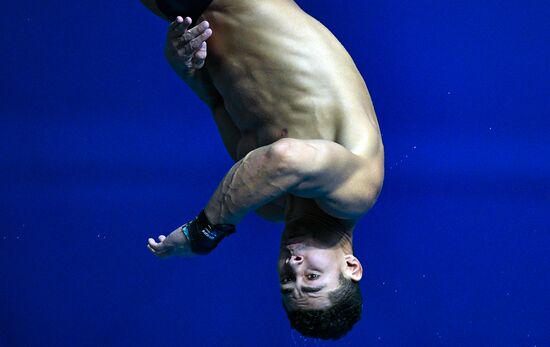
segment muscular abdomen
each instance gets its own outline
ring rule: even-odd
[[[293,1],[276,0],[272,1],[249,1],[251,5],[241,9],[218,9],[213,5],[203,15],[211,24],[214,34],[209,41],[209,56],[207,66],[215,85],[224,99],[226,108],[236,126],[240,129],[246,142],[245,151],[276,141],[286,130],[286,136],[305,139],[319,138],[334,141],[353,147],[365,141],[364,136],[377,137],[378,126],[367,89],[355,65],[343,47],[325,27],[303,12]],[[355,129],[355,134],[345,129]],[[363,127],[365,131],[357,131]]]

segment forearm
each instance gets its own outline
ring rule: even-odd
[[[206,103],[210,109],[214,110],[214,109],[219,103],[222,97],[221,96],[212,82],[207,70],[206,67],[199,69],[188,69],[177,62],[169,60],[169,64],[176,73],[202,101]]]
[[[279,141],[271,145],[259,148],[251,152],[232,167],[221,182],[205,208],[205,212],[211,224],[237,224],[249,212],[255,210],[286,193],[300,182],[300,178],[293,169],[284,142]]]
[[[205,60],[207,56],[207,45],[206,41],[212,35],[212,31],[209,27],[209,23],[205,20],[190,29],[192,19],[189,17],[184,17],[178,16],[175,21],[171,23],[168,29],[167,38],[164,50],[165,57],[170,65],[174,70],[199,97],[212,108],[217,102],[220,96],[212,82],[205,66]]]
[[[218,102],[221,96],[211,79],[206,66],[199,68],[195,68],[187,66],[182,58],[178,56],[174,50],[170,46],[171,42],[167,42],[164,51],[164,55],[170,66],[174,71],[191,89],[194,93],[212,109]]]
[[[383,179],[383,161],[378,158],[362,157],[354,154],[342,145],[326,140],[302,140],[286,138],[264,147],[259,148],[251,152],[243,159],[235,164],[220,184],[205,209],[206,216],[214,224],[236,224],[249,212],[258,208],[287,193],[304,198],[314,199],[323,210],[335,217],[343,219],[355,219],[367,211],[373,204],[380,190]]]
[[[241,135],[240,131],[233,121],[231,117],[225,108],[224,104],[223,99],[220,99],[217,104],[215,104],[212,110],[213,117],[225,147],[228,152],[233,160],[237,161],[242,158],[238,157],[237,149],[238,145]]]

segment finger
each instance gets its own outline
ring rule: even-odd
[[[192,28],[188,30],[187,29],[187,34],[192,38],[196,37],[202,33],[209,28],[210,28],[209,22],[207,21],[203,21]]]
[[[158,239],[159,239],[160,242],[163,242],[166,238],[166,236],[164,235],[159,235]]]
[[[189,48],[186,49],[185,47],[187,45],[192,41],[196,39],[200,39],[202,36],[202,40],[208,39],[212,33],[212,29],[210,29],[208,21],[203,21],[203,22],[192,28],[188,30],[183,34],[178,37],[174,42],[174,47],[177,49],[185,49],[187,53]]]
[[[198,69],[202,68],[204,66],[206,57],[207,57],[207,43],[203,42],[200,48],[195,53],[193,56],[192,62],[193,68]]]
[[[153,248],[153,246],[152,248],[150,244],[147,244],[147,247],[151,252],[152,253],[156,255],[160,254]]]
[[[154,249],[148,244],[147,247],[150,251],[152,253],[156,256],[162,258],[164,258],[166,256],[165,252],[159,252]]]
[[[178,37],[185,33],[188,28],[191,24],[193,20],[189,17],[182,18],[181,16],[178,16],[175,21],[170,24],[168,32],[168,36],[172,38]]]
[[[161,251],[162,249],[162,245],[161,243],[157,243],[153,238],[149,238],[148,241],[148,245],[153,249],[156,251]]]
[[[204,42],[209,38],[210,38],[212,34],[212,30],[210,29],[206,29],[203,33],[198,36],[190,41],[183,48],[183,53],[187,55],[195,52],[201,48],[203,42]]]

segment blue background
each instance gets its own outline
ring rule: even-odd
[[[146,238],[173,230],[200,211],[231,164],[208,111],[169,68],[162,55],[167,24],[149,13],[138,1],[54,1],[6,2],[0,15],[1,74],[0,113],[0,346],[309,346],[329,344],[305,339],[291,332],[281,305],[275,264],[281,227],[248,215],[238,232],[207,258],[158,260],[146,251]],[[347,47],[367,82],[376,108],[386,148],[386,182],[378,203],[361,222],[355,234],[355,249],[366,270],[361,286],[365,297],[364,317],[339,345],[353,346],[550,346],[550,124],[549,27],[550,5],[547,1],[453,1],[401,0],[351,1],[301,0],[301,6],[324,23]]]

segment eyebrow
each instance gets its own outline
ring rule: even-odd
[[[315,287],[304,286],[302,287],[302,291],[305,293],[315,293],[320,291],[326,287],[327,286],[324,285]],[[291,293],[293,289],[289,288],[282,288],[281,291],[281,293],[286,295]]]
[[[323,285],[322,286],[312,287],[303,286],[302,289],[303,292],[308,293],[313,293],[321,291],[321,290],[327,286]]]

